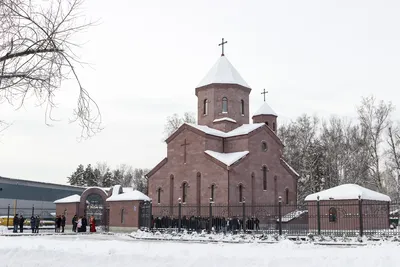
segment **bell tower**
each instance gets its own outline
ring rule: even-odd
[[[222,49],[221,56],[198,85],[194,91],[198,99],[198,124],[203,125],[223,131],[228,132],[244,124],[249,124],[249,96],[251,89],[238,72],[229,61],[224,54],[224,46],[227,42],[223,38],[221,43]]]
[[[265,96],[268,91],[265,91],[265,88],[261,94],[265,95],[264,96],[264,104],[252,115],[253,123],[264,123],[268,125],[276,134],[277,132],[277,119],[278,115],[276,113],[265,101]]]

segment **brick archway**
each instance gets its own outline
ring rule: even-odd
[[[101,219],[101,224],[104,225],[108,221],[107,214],[107,204],[106,200],[108,197],[107,191],[106,193],[104,189],[103,189],[99,187],[92,187],[87,189],[82,193],[79,205],[79,211],[78,216],[86,216],[86,209],[87,201],[89,196],[96,196],[99,200],[101,199],[102,204],[100,208],[102,209],[101,216],[100,221]]]

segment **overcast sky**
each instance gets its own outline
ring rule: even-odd
[[[224,53],[252,89],[250,97],[250,111],[254,112],[263,102],[261,92],[264,87],[269,91],[267,103],[279,114],[278,123],[292,119],[304,113],[327,117],[333,115],[356,118],[356,108],[363,96],[374,95],[379,99],[393,102],[398,108],[394,115],[395,119],[400,119],[399,75],[400,71],[400,1],[347,1],[266,0],[254,1],[217,1],[213,0],[187,1],[86,0],[84,13],[92,20],[100,19],[100,24],[78,38],[85,44],[77,52],[83,61],[91,63],[91,67],[77,68],[84,84],[101,108],[104,130],[90,140],[76,142],[80,132],[79,126],[67,123],[76,101],[77,86],[72,82],[64,83],[56,99],[60,106],[54,116],[60,120],[51,127],[45,125],[43,108],[37,107],[30,103],[18,111],[5,104],[0,104],[0,117],[14,124],[0,135],[0,176],[58,183],[66,183],[66,177],[72,173],[80,163],[85,164],[105,161],[113,167],[123,163],[142,168],[152,168],[166,156],[166,146],[163,140],[163,126],[168,115],[188,111],[195,112],[197,103],[194,89],[222,53],[218,44],[223,36],[228,42]]]

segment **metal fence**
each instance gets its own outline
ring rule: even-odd
[[[400,229],[398,227],[400,203],[392,203],[362,200],[346,201],[316,201],[301,205],[287,205],[279,201],[277,205],[248,205],[244,202],[237,205],[217,205],[213,203],[206,205],[192,205],[180,203],[172,206],[164,206],[147,202],[140,206],[140,228],[155,231],[179,231],[200,232],[204,230],[208,232],[261,233],[294,236],[319,235],[337,236],[390,235],[400,234]]]
[[[36,207],[34,205],[30,206],[11,206],[9,205],[5,207],[0,207],[0,225],[8,227],[10,230],[13,226],[14,216],[18,214],[18,217],[22,215],[25,219],[23,228],[26,229],[30,228],[30,219],[32,216],[36,217],[37,215],[40,219],[40,229],[55,229],[55,224],[56,210],[52,209]]]

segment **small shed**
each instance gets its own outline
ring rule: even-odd
[[[384,230],[389,228],[390,197],[381,193],[365,188],[355,184],[345,184],[309,195],[305,199],[308,206],[309,228],[310,232],[316,232],[318,229],[318,220],[321,231],[342,234],[346,232],[353,232],[362,230],[363,232],[370,231]]]
[[[67,229],[72,228],[72,219],[79,211],[79,206],[81,197],[79,195],[75,194],[70,196],[54,201],[54,204],[56,204],[56,216],[61,215],[65,215],[66,219],[66,227]]]

